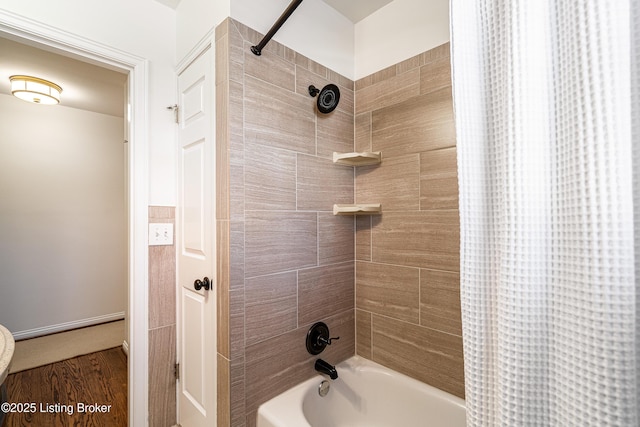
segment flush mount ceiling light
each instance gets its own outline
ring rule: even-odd
[[[58,104],[60,101],[60,94],[62,91],[61,87],[56,84],[46,80],[35,77],[20,75],[15,75],[10,77],[12,94],[17,97],[26,101],[39,104],[52,105]]]

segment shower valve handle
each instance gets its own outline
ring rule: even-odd
[[[322,336],[318,336],[317,340],[319,344],[330,345],[332,344],[332,340],[337,340],[341,337],[336,337],[326,338]]]
[[[334,337],[330,338],[330,334],[328,326],[323,322],[318,322],[312,325],[307,334],[305,342],[307,350],[310,354],[315,355],[319,354],[325,349],[327,345],[331,345],[333,340],[337,340],[340,337]]]

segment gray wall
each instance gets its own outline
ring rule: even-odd
[[[59,106],[46,106],[30,104],[8,95],[0,95],[0,232],[2,236],[0,240],[0,322],[20,338],[35,334],[50,333],[57,329],[83,326],[83,321],[125,313],[127,302],[127,239],[125,193],[125,168],[122,118]]]

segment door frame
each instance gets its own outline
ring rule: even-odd
[[[129,426],[146,426],[148,422],[148,243],[148,142],[147,127],[148,121],[147,106],[148,60],[144,58],[103,45],[82,37],[0,9],[0,33],[4,37],[47,47],[55,51],[66,53],[103,67],[127,73],[128,79],[129,122],[125,121],[125,126],[128,130],[128,263],[129,350],[128,363],[128,412]]]

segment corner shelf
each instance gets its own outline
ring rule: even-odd
[[[336,164],[348,166],[362,166],[380,164],[381,162],[381,152],[359,152],[341,153],[333,152],[333,162]]]
[[[377,203],[378,204],[333,204],[333,215],[370,215],[381,214],[381,204]]]
[[[333,153],[333,163],[346,166],[364,166],[381,164],[381,151],[376,152],[365,152]],[[333,215],[377,215],[381,214],[381,203],[375,203],[373,204],[333,204]]]

